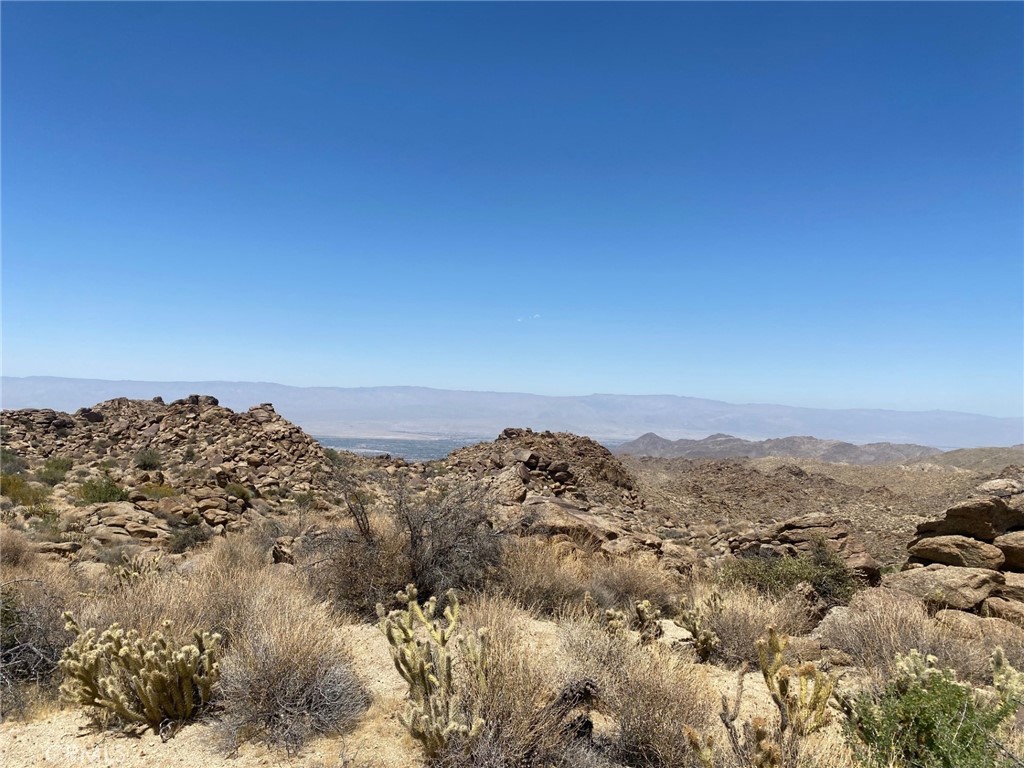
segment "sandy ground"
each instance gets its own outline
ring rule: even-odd
[[[418,747],[397,719],[404,706],[406,686],[392,665],[386,642],[374,626],[346,626],[343,630],[355,657],[356,666],[372,696],[371,708],[351,734],[311,741],[299,755],[291,757],[281,750],[269,749],[260,745],[243,745],[235,755],[228,755],[220,745],[213,723],[198,722],[186,726],[175,737],[163,742],[158,735],[148,731],[139,736],[90,730],[88,717],[78,709],[56,710],[30,722],[8,722],[0,725],[0,763],[7,768],[26,768],[38,766],[108,768],[147,768],[151,766],[221,768],[248,768],[252,766],[300,766],[312,768],[369,768],[414,767],[421,764]]]

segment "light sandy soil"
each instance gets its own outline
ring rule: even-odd
[[[418,747],[397,719],[404,706],[406,688],[404,682],[394,669],[386,643],[377,628],[367,625],[344,627],[342,631],[350,643],[358,670],[372,697],[371,707],[354,731],[344,736],[311,741],[299,755],[290,757],[284,751],[251,744],[242,746],[235,755],[229,755],[221,745],[213,723],[198,722],[185,727],[175,737],[162,742],[159,736],[149,731],[139,736],[91,730],[88,717],[78,709],[56,710],[30,722],[8,722],[0,725],[0,763],[7,768],[28,768],[38,766],[108,768],[147,768],[151,766],[221,768],[248,768],[252,766],[300,766],[312,768],[389,768],[421,765]]]

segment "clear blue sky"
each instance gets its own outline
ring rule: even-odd
[[[1023,16],[1021,3],[539,4],[4,3],[2,9],[3,373],[162,380],[230,379],[345,386],[400,384],[561,394],[674,393],[727,400],[835,407],[937,408],[1020,416],[1024,378]]]

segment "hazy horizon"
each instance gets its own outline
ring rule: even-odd
[[[1024,5],[1015,3],[147,3],[3,3],[0,48],[3,374],[158,381],[264,380],[296,386],[379,386],[392,381],[435,388],[551,395],[668,393],[731,403],[1024,416]]]

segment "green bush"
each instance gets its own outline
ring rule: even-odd
[[[122,501],[127,500],[128,493],[108,477],[86,481],[77,489],[77,497],[83,503],[102,503]]]
[[[38,480],[48,485],[52,486],[64,481],[67,473],[72,467],[73,463],[70,458],[52,457],[45,461],[42,467],[34,473]]]
[[[25,460],[17,454],[7,448],[0,447],[0,473],[5,475],[12,474],[18,474],[25,471],[27,464]]]
[[[233,482],[228,484],[225,488],[226,493],[247,502],[251,499],[250,491],[244,486],[236,482]]]
[[[1005,759],[996,738],[1003,723],[1012,716],[1021,702],[1021,676],[1006,663],[1000,650],[993,655],[995,693],[976,691],[970,686],[957,681],[952,670],[937,668],[935,656],[923,656],[916,651],[897,659],[896,672],[888,684],[879,691],[862,693],[856,698],[841,701],[848,720],[847,730],[853,747],[862,765],[880,768],[993,768],[1011,763]]]
[[[147,483],[137,487],[137,491],[146,495],[148,499],[155,500],[177,496],[180,492],[172,486],[152,483]]]
[[[727,583],[748,585],[775,598],[785,595],[801,582],[809,583],[815,591],[831,605],[846,604],[862,584],[846,563],[823,542],[817,542],[810,553],[792,557],[766,556],[758,554],[738,557],[724,566],[721,578]]]
[[[169,536],[166,546],[167,551],[175,554],[182,553],[209,540],[211,536],[209,530],[199,526],[188,526],[190,527],[176,529]]]
[[[18,506],[35,507],[44,503],[50,494],[49,489],[36,486],[32,484],[23,476],[19,474],[2,474],[0,478],[0,493],[13,501]]]
[[[154,449],[148,448],[137,453],[134,459],[134,463],[137,468],[148,471],[159,470],[162,464],[162,457],[160,453]]]

